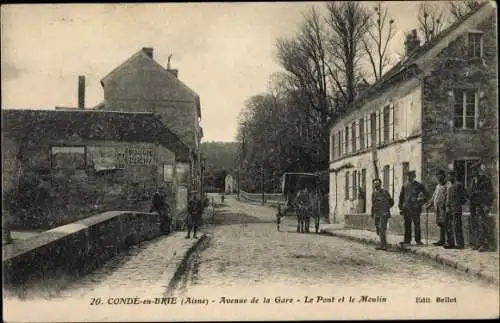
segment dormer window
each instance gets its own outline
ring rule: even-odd
[[[480,32],[469,32],[468,35],[468,56],[471,58],[481,58],[482,56],[482,50],[483,34]]]

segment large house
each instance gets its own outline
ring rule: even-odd
[[[178,167],[188,167],[190,171],[190,190],[196,190],[202,193],[202,169],[200,153],[200,144],[203,133],[200,126],[201,114],[200,100],[199,96],[178,78],[178,70],[164,67],[154,60],[153,53],[153,48],[143,48],[113,70],[100,81],[104,91],[104,101],[94,108],[96,109],[117,111],[140,112],[151,112],[160,117],[163,122],[191,148],[191,159],[188,165],[179,165]]]
[[[432,194],[435,184],[434,174],[439,169],[457,171],[462,182],[467,186],[470,180],[472,165],[479,161],[483,163],[492,178],[497,192],[498,165],[497,134],[498,128],[497,59],[498,55],[496,9],[493,2],[487,2],[463,19],[455,23],[428,42],[421,46],[415,30],[408,34],[405,42],[406,56],[379,80],[358,95],[353,105],[332,122],[330,129],[330,217],[342,221],[345,214],[368,214],[371,206],[372,181],[376,164],[384,187],[395,197],[396,202],[391,212],[398,213],[397,200],[409,170],[415,170],[418,178]]]

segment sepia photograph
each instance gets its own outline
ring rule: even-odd
[[[144,322],[235,321],[491,319],[500,318],[499,257],[498,27],[496,1],[467,0],[463,1],[346,1],[9,4],[1,5],[2,263],[3,316],[4,322]]]

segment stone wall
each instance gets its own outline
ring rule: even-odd
[[[158,159],[163,163],[175,163],[175,155],[162,147],[162,153],[157,156],[158,146],[147,143],[130,143],[106,141],[95,141],[83,140],[74,137],[68,138],[53,138],[49,136],[30,142],[16,143],[22,146],[22,151],[20,155],[23,172],[23,176],[30,179],[45,196],[30,209],[25,208],[25,202],[10,209],[12,228],[23,229],[48,229],[78,220],[78,219],[102,212],[116,210],[149,211],[150,198],[159,180]],[[143,165],[125,165],[124,168],[98,170],[88,153],[89,147],[128,148],[150,148],[155,155],[151,164]],[[86,166],[80,169],[53,169],[51,163],[51,145],[81,145],[87,147],[86,159]],[[175,206],[175,183],[170,183],[171,196],[168,201]]]
[[[107,212],[41,233],[31,239],[4,246],[2,263],[3,271],[3,276],[7,285],[25,284],[37,279],[49,279],[53,277],[59,277],[63,275],[76,276],[87,273],[100,265],[123,249],[142,241],[151,239],[161,234],[159,215],[152,213],[120,212]]]
[[[105,108],[117,111],[152,112],[157,113],[162,117],[162,121],[187,144],[194,148],[198,130],[196,114],[196,98],[195,93],[189,90],[174,76],[152,59],[140,53],[122,65],[108,77],[104,79],[104,96],[106,104]]]

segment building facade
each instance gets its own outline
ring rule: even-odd
[[[151,196],[158,185],[166,186],[168,202],[173,207],[174,215],[182,209],[177,188],[182,182],[182,174],[177,174],[178,165],[189,161],[189,148],[152,113],[134,113],[71,109],[67,110],[2,110],[2,155],[4,209],[10,214],[9,225],[22,229],[35,228],[46,229],[69,223],[99,212],[124,209],[149,212]]]
[[[406,56],[374,84],[360,94],[350,108],[336,119],[330,129],[330,218],[340,222],[345,214],[369,213],[371,206],[372,181],[375,177],[376,168],[383,185],[397,201],[391,212],[398,213],[397,200],[409,170],[416,170],[417,180],[422,182],[431,194],[436,184],[434,174],[439,169],[456,170],[462,182],[468,187],[471,174],[471,166],[479,161],[483,163],[492,178],[498,179],[498,147],[497,40],[496,10],[492,3],[486,3],[463,19],[446,29],[434,39],[420,46],[415,30],[405,40]],[[498,196],[498,180],[493,180]]]
[[[137,112],[150,112],[160,117],[163,122],[184,142],[190,147],[191,151],[189,166],[189,190],[203,191],[202,180],[202,169],[200,151],[200,144],[203,133],[200,123],[201,117],[200,97],[178,78],[178,70],[164,67],[154,60],[153,48],[143,48],[100,80],[104,91],[104,101],[95,108],[101,110]],[[184,169],[185,165],[180,167]]]
[[[237,181],[233,176],[232,174],[228,174],[225,178],[225,193],[228,194],[232,194],[237,192],[238,190],[238,185]]]

